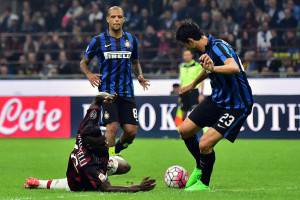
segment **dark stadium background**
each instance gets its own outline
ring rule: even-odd
[[[0,32],[1,36],[0,47],[0,72],[1,78],[48,78],[83,77],[79,70],[79,62],[82,53],[91,37],[106,29],[105,12],[110,5],[119,5],[124,8],[126,17],[125,30],[133,32],[138,36],[140,43],[140,55],[145,74],[155,78],[159,77],[168,78],[177,76],[181,55],[180,47],[175,43],[173,35],[176,28],[183,19],[190,18],[196,21],[202,29],[226,40],[237,49],[243,61],[244,65],[248,67],[248,75],[255,77],[290,77],[298,76],[300,68],[299,61],[300,36],[299,29],[300,9],[298,0],[178,0],[150,0],[146,1],[140,0],[111,1],[71,0],[27,0],[23,1],[15,0],[1,0],[0,14]],[[94,70],[98,71],[95,63]]]

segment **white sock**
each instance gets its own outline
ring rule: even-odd
[[[55,179],[43,180],[39,180],[40,186],[39,184],[38,188],[49,189],[61,189],[70,190],[68,185],[67,178],[64,178],[60,179]]]
[[[47,189],[47,185],[49,181],[52,181],[50,180],[39,180],[39,184],[38,188],[43,189]]]

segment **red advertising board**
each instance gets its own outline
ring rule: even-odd
[[[0,97],[0,137],[27,138],[70,138],[70,97]]]

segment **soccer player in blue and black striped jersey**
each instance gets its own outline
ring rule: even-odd
[[[251,112],[253,103],[252,91],[248,83],[246,75],[242,64],[238,56],[231,46],[226,42],[220,39],[216,39],[212,35],[203,33],[200,29],[198,25],[191,21],[185,21],[178,29],[176,33],[176,39],[189,49],[194,49],[203,53],[200,58],[200,62],[204,69],[192,83],[181,89],[181,94],[193,89],[202,81],[208,77],[210,78],[212,90],[212,94],[202,102],[195,108],[181,125],[178,130],[187,147],[196,161],[196,167],[193,171],[186,185],[185,190],[189,191],[208,190],[209,183],[215,160],[215,153],[213,148],[223,137],[232,142],[234,142],[243,124],[247,117]],[[202,137],[198,140],[196,133],[203,127],[210,127]]]
[[[149,85],[149,81],[144,78],[139,61],[138,50],[138,42],[136,38],[133,34],[123,31],[122,27],[125,21],[123,9],[117,6],[113,6],[108,9],[106,20],[108,24],[108,29],[93,38],[86,49],[85,54],[80,64],[81,69],[85,74],[93,87],[97,86],[100,92],[107,92],[111,94],[117,94],[118,96],[115,102],[111,104],[103,104],[103,121],[106,125],[106,135],[108,143],[110,147],[110,155],[117,153],[126,148],[134,140],[138,127],[138,118],[133,88],[132,74],[132,70],[143,88],[147,89]],[[96,56],[98,59],[100,75],[93,74],[88,68],[88,63]],[[119,140],[115,143],[116,132],[119,125],[121,126],[124,131]]]

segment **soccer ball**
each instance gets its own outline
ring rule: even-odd
[[[166,171],[164,176],[164,180],[166,184],[168,187],[177,188],[184,188],[189,177],[188,171],[182,167],[178,165],[176,165],[169,167]]]

